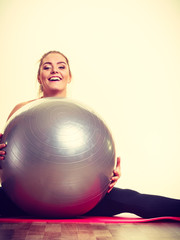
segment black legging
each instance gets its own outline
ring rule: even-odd
[[[173,199],[160,196],[153,195],[141,194],[135,191],[126,189],[113,188],[111,192],[105,196],[101,202],[93,209],[85,215],[94,216],[111,216],[126,212],[135,214],[143,218],[151,218],[156,217],[169,216],[180,217],[180,200]]]
[[[84,215],[89,216],[111,216],[126,212],[132,213],[144,218],[151,218],[156,217],[169,216],[180,217],[180,200],[173,199],[159,196],[143,194],[138,193],[138,192],[126,189],[113,188],[111,192],[105,196],[101,202],[93,209],[89,212]],[[29,216],[13,204],[1,187],[0,190],[0,217],[18,217]]]

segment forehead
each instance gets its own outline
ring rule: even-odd
[[[66,60],[61,54],[57,53],[51,53],[49,54],[45,57],[44,58],[42,62],[43,63],[47,62],[51,62],[53,63],[56,62],[54,63],[61,62],[65,62],[66,64]]]

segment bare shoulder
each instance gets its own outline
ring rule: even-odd
[[[38,99],[35,99],[31,100],[17,104],[10,113],[8,119],[18,110],[24,106],[29,103],[37,100]]]

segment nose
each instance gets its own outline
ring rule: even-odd
[[[51,72],[52,74],[57,73],[59,73],[59,71],[58,67],[52,67],[52,71]]]

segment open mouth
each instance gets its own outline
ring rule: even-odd
[[[54,77],[51,77],[47,80],[52,81],[61,81],[62,79],[61,78],[57,76],[52,76]]]

